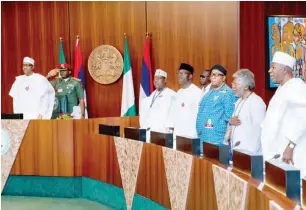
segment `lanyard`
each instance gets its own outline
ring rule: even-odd
[[[235,115],[237,110],[238,110],[240,104],[242,100],[238,102],[240,103],[237,104],[236,110],[235,108],[233,116],[239,116],[240,113],[244,105],[244,104],[253,93],[253,92],[244,100],[243,101],[243,102],[237,114],[238,115]],[[230,137],[231,144],[231,148],[232,148],[234,132],[235,132],[236,126],[231,126],[233,127],[233,131],[232,129]]]
[[[151,103],[150,108],[152,107],[155,101],[158,97],[166,88],[167,87],[164,88],[160,91],[159,92],[157,95],[158,96],[155,96],[157,92],[157,90],[155,93],[152,99]]]

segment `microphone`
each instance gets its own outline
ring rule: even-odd
[[[236,142],[234,146],[229,148],[229,159],[230,165],[232,161],[233,151],[234,148],[240,145],[241,142],[239,141],[237,142]],[[230,144],[232,143],[230,142],[229,142]]]
[[[279,154],[274,155],[271,159],[267,160],[269,161],[274,159],[278,159],[281,155]]]
[[[232,149],[240,145],[241,142],[239,141],[237,142],[236,142],[234,146],[233,145]]]

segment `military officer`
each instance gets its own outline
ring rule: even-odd
[[[59,65],[56,69],[51,70],[48,74],[46,78],[49,78],[56,75],[60,72],[60,77],[56,77],[54,80],[50,81],[51,85],[54,87],[56,95],[56,100],[52,116],[52,119],[54,119],[61,113],[67,113],[72,114],[74,106],[78,106],[80,103],[82,117],[80,118],[84,118],[85,114],[84,94],[84,90],[80,79],[72,77],[71,75],[72,67],[68,64],[64,63]]]

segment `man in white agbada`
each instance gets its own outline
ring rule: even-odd
[[[301,170],[301,177],[306,176],[306,85],[300,78],[293,78],[293,69],[296,59],[283,52],[275,52],[272,62],[272,66],[269,71],[271,77],[274,82],[280,84],[269,104],[267,111],[266,116],[262,125],[262,135],[261,137],[263,154],[266,161],[280,155],[278,159],[286,163],[293,165]]]
[[[246,69],[242,69],[233,74],[232,89],[236,97],[240,97],[235,104],[235,108],[232,117],[229,122],[228,132],[231,146],[236,145],[235,149],[243,150],[255,154],[261,154],[261,143],[260,139],[261,135],[261,125],[264,119],[266,112],[266,106],[262,98],[253,91],[255,87],[255,83],[254,74],[250,70]]]
[[[173,102],[171,109],[171,115],[173,120],[174,138],[177,136],[182,136],[192,138],[197,138],[198,136],[196,130],[196,122],[199,105],[202,95],[202,90],[192,83],[192,79],[194,71],[193,67],[188,64],[182,63],[179,69],[178,76],[178,81],[181,87],[182,88],[178,90]]]
[[[155,73],[154,80],[154,85],[156,89],[150,96],[144,99],[141,104],[139,121],[140,119],[140,127],[147,129],[147,143],[150,139],[150,131],[163,132],[167,132],[166,128],[172,125],[171,119],[169,117],[169,113],[173,97],[176,93],[170,88],[166,87],[167,79],[167,73],[161,69],[157,69]]]
[[[52,114],[55,98],[55,92],[53,88],[49,82],[45,77],[40,74],[33,72],[34,66],[34,60],[26,56],[23,61],[23,69],[24,75],[18,76],[13,84],[9,94],[13,99],[13,107],[14,113],[22,113],[24,119],[50,119]]]

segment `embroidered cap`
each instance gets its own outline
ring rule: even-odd
[[[24,63],[30,63],[28,64],[34,65],[34,59],[33,59],[29,57],[24,57],[23,62]]]
[[[155,76],[162,76],[166,78],[167,78],[167,73],[161,69],[157,69],[155,72]]]
[[[295,65],[296,61],[296,59],[288,54],[283,52],[277,51],[274,55],[272,61],[274,63],[282,64],[287,66],[291,68],[292,70]]]

